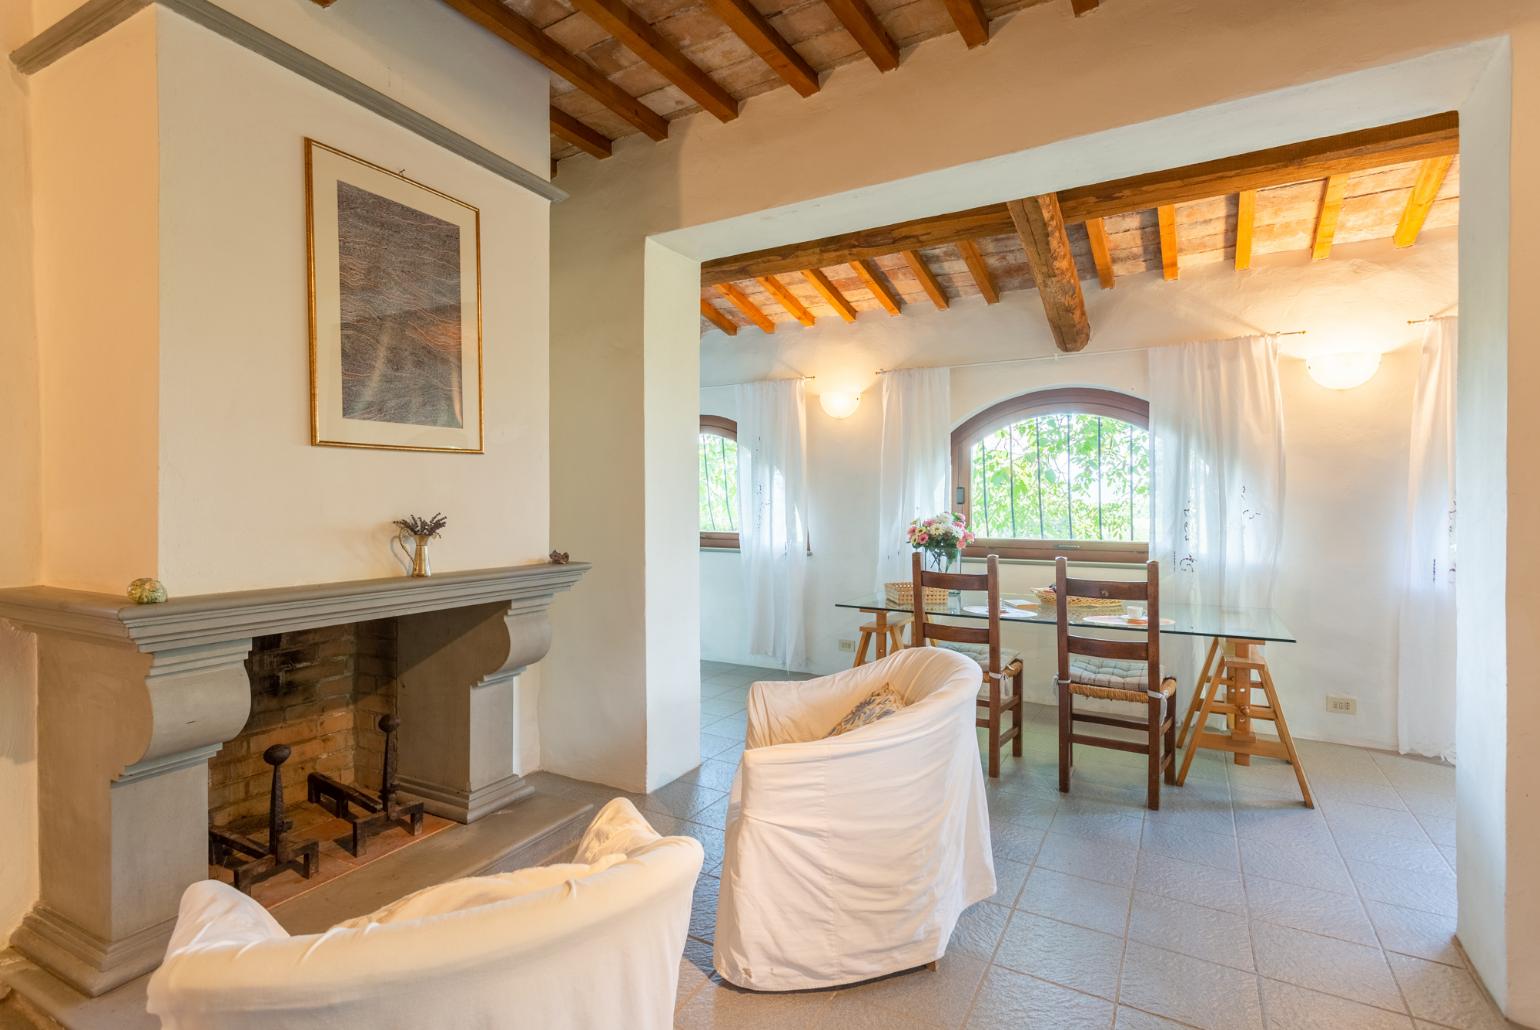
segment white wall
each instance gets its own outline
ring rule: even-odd
[[[1323,264],[1293,255],[1273,257],[1248,274],[1217,265],[1187,271],[1173,284],[1152,273],[1121,281],[1109,292],[1087,284],[1093,341],[1082,354],[953,370],[953,425],[1005,397],[1058,385],[1096,385],[1144,397],[1148,355],[1124,350],[1266,330],[1309,329],[1309,335],[1284,337],[1283,381],[1288,467],[1284,541],[1275,604],[1301,643],[1268,649],[1289,706],[1291,727],[1299,736],[1382,746],[1395,744],[1396,628],[1406,497],[1410,403],[1416,380],[1418,328],[1405,323],[1452,306],[1457,290],[1455,233],[1430,233],[1411,251],[1395,251],[1388,241],[1341,247]],[[808,671],[830,672],[851,662],[838,641],[854,639],[860,613],[836,610],[833,603],[869,591],[875,544],[881,386],[875,368],[995,360],[1006,354],[1052,354],[1052,345],[1036,294],[1015,292],[991,307],[972,297],[941,313],[920,302],[897,318],[866,312],[852,327],[828,318],[809,331],[783,327],[770,339],[753,330],[705,336],[704,382],[730,382],[791,368],[816,377],[808,391],[863,390],[862,406],[848,421],[833,420],[810,401],[809,434],[813,542],[807,615],[811,646]],[[702,652],[704,657],[749,663],[737,553],[708,551],[702,554]],[[1307,376],[1302,355],[1348,346],[1390,351],[1373,380],[1354,391],[1327,391]],[[1053,639],[1040,626],[1008,628],[1008,641],[1025,652],[1034,700],[1052,702]],[[1008,592],[1051,582],[1050,566],[1006,565],[1004,577]],[[733,388],[704,386],[701,412],[733,416]],[[1353,694],[1360,704],[1356,716],[1327,715],[1325,694]]]

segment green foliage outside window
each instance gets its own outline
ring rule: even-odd
[[[700,473],[699,494],[699,528],[701,532],[737,532],[736,516],[738,499],[737,480],[737,445],[735,441],[719,434],[700,432],[698,445]]]
[[[971,452],[970,525],[979,538],[1114,541],[1147,541],[1149,536],[1150,498],[1149,436],[1145,429],[1111,417],[1080,413],[1051,413],[1028,418],[993,431],[974,444]]]

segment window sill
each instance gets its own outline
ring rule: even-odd
[[[1088,558],[1076,558],[1065,555],[1071,566],[1094,566],[1098,568],[1141,570],[1145,568],[1145,564],[1141,562],[1115,561],[1104,561]],[[1052,568],[1056,566],[1056,559],[1018,558],[998,557],[999,564],[1010,566],[1038,566]],[[962,563],[981,565],[985,564],[985,557],[965,556],[961,558]]]

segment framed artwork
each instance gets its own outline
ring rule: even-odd
[[[479,212],[475,207],[398,174],[307,138],[305,144],[309,256],[312,443],[318,445],[470,453],[483,452],[483,414]]]

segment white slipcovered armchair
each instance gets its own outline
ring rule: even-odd
[[[694,887],[704,857],[700,843],[689,837],[660,838],[627,800],[617,798],[602,809],[580,843],[575,862],[455,881],[416,892],[384,908],[316,935],[289,936],[260,904],[217,880],[197,882],[186,890],[165,962],[149,980],[148,1008],[170,1030],[269,1030],[273,1028],[407,1028],[523,1027],[553,1030],[622,1026],[661,1030],[672,1027],[675,995]]]
[[[906,649],[881,661],[805,682],[759,682],[749,692],[746,748],[731,793],[714,949],[715,968],[728,982],[756,990],[794,990],[851,983],[930,963],[942,956],[961,911],[996,892],[985,794],[975,727],[978,665],[956,652],[924,647]],[[857,702],[886,683],[902,695],[907,707],[875,723],[830,739],[825,736]]]

